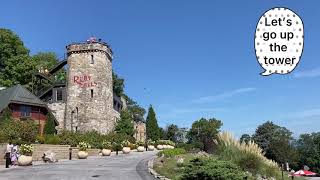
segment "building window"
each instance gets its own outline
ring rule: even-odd
[[[56,101],[62,101],[63,100],[63,96],[62,91],[63,90],[60,89],[56,90]]]
[[[21,117],[30,117],[31,115],[31,107],[29,106],[21,105],[20,107]]]
[[[91,55],[91,64],[94,64],[94,57],[95,56]]]
[[[93,98],[93,89],[91,89],[91,98]]]

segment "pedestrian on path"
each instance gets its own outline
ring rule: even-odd
[[[6,165],[11,165],[11,153],[13,146],[13,144],[11,142],[10,140],[6,147],[5,153]]]
[[[16,166],[17,165],[18,157],[19,157],[18,150],[18,145],[14,144],[12,148],[11,155],[11,162],[13,166]]]

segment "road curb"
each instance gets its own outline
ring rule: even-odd
[[[149,173],[157,179],[164,180],[172,180],[168,178],[157,173],[153,168],[153,163],[155,158],[152,158],[152,159],[148,161],[148,169]]]

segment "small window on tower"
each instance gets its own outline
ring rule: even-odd
[[[56,92],[56,101],[62,101],[63,99],[62,90],[60,89],[59,88]]]
[[[91,98],[93,98],[93,89],[91,89]]]
[[[91,55],[91,64],[94,64],[94,57],[95,56]]]

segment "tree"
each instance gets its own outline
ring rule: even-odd
[[[4,108],[2,112],[0,114],[0,125],[7,123],[11,121],[12,121],[12,112],[9,107],[5,107],[7,108]]]
[[[24,45],[20,38],[10,30],[6,29],[0,29],[0,86],[10,87],[14,85],[19,84],[30,86],[31,81],[35,63],[29,55],[29,51]]]
[[[160,132],[156,117],[156,115],[152,106],[150,105],[148,112],[148,113],[146,121],[146,130],[147,138],[153,140],[153,141],[161,139],[160,138]]]
[[[0,69],[2,69],[5,67],[6,61],[16,56],[24,55],[28,55],[29,54],[29,50],[24,46],[24,44],[18,36],[14,33],[11,30],[7,29],[0,28]]]
[[[125,134],[129,136],[133,136],[134,132],[134,130],[133,119],[131,115],[128,111],[124,110],[122,110],[120,116],[120,120],[118,121],[116,126],[115,129],[116,132],[121,134]]]
[[[189,140],[192,143],[197,144],[197,145],[200,149],[205,151],[208,152],[213,152],[213,148],[214,144],[213,139],[217,139],[217,135],[220,131],[220,129],[223,123],[221,121],[214,118],[208,119],[202,118],[199,120],[194,122],[188,134]]]
[[[294,153],[295,153],[291,143],[292,139],[293,140],[292,136],[292,132],[291,132],[287,129],[285,127],[281,127],[277,125],[270,121],[267,121],[267,122],[259,126],[258,127],[252,137],[253,140],[258,144],[260,148],[262,148],[265,153],[265,156],[270,159],[274,160],[279,163],[291,162],[296,161],[292,158],[294,158]]]
[[[38,70],[46,70],[44,69],[50,70],[56,66],[59,62],[59,60],[54,52],[40,52],[32,56],[32,58],[36,64],[35,69]],[[55,73],[55,81],[65,81],[66,77],[66,73],[65,69],[60,69],[59,71]]]
[[[316,132],[318,133],[305,134],[301,134],[299,138],[296,142],[296,146],[298,153],[299,160],[298,161],[298,167],[296,168],[303,168],[304,165],[307,165],[310,169],[310,170],[315,172],[320,173],[320,132]]]
[[[46,122],[44,128],[44,133],[47,135],[51,134],[51,135],[56,133],[55,125],[56,127],[53,115],[50,113],[48,113]]]
[[[179,129],[177,125],[172,124],[170,125],[166,128],[166,137],[167,139],[172,141],[175,142],[177,141],[176,135]]]
[[[243,143],[241,142],[249,143],[247,142],[251,141],[251,136],[248,134],[243,134],[240,138],[240,142]]]
[[[159,127],[160,140],[161,139],[167,139],[166,135],[166,131],[161,127]]]
[[[113,84],[113,91],[117,96],[121,97],[123,95],[124,91],[124,79],[118,77],[118,75],[116,73],[112,72]]]
[[[127,105],[127,108],[130,113],[135,116],[137,115],[141,117],[143,117],[144,116],[146,112],[145,109],[139,106],[136,101],[133,100],[125,94],[123,93],[122,95],[126,101]]]

